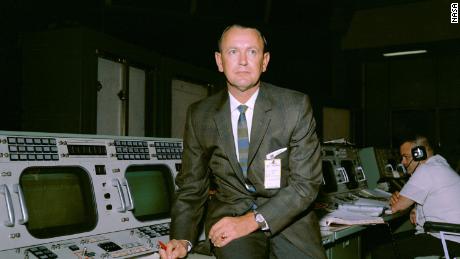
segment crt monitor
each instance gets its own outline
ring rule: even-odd
[[[170,217],[170,213],[174,192],[174,185],[171,170],[166,165],[160,164],[154,165],[134,165],[127,168],[125,176],[131,191],[134,206],[133,213],[136,219],[140,221],[145,221],[156,220]]]
[[[335,169],[332,163],[332,161],[328,160],[322,160],[323,179],[324,181],[322,186],[322,190],[327,193],[337,192],[338,188],[337,182],[335,174]]]
[[[353,189],[357,188],[359,184],[358,183],[356,178],[356,174],[353,162],[352,160],[341,160],[340,163],[341,167],[343,167],[344,168],[347,175],[348,180],[349,180],[347,184],[346,185],[348,189]]]
[[[32,236],[42,239],[73,234],[86,232],[95,228],[97,221],[97,213],[91,181],[85,170],[80,167],[72,166],[62,166],[58,167],[30,167],[25,169],[21,175],[20,180],[20,186],[23,191],[25,203],[27,207],[29,215],[29,219],[26,225],[27,229]]]

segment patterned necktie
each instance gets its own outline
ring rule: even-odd
[[[249,145],[248,130],[245,112],[247,110],[248,106],[244,105],[240,105],[236,108],[239,110],[240,114],[238,121],[238,128],[237,132],[238,138],[238,145],[239,161],[244,177],[247,178],[248,155]]]

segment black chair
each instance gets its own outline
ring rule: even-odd
[[[460,224],[445,223],[429,221],[426,221],[423,227],[426,233],[439,233],[440,235],[441,240],[443,248],[445,258],[450,259],[450,257],[447,248],[445,237],[447,235],[456,235],[460,236]]]

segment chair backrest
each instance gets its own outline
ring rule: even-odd
[[[445,237],[447,235],[456,235],[460,236],[460,224],[445,223],[441,222],[426,221],[423,227],[426,233],[439,233],[440,235],[444,253],[444,255],[446,259],[450,259],[449,253],[447,247]]]

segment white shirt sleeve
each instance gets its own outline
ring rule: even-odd
[[[414,201],[419,204],[423,205],[430,191],[430,184],[431,180],[427,172],[422,169],[424,168],[419,168],[419,170],[412,175],[409,180],[404,186],[401,191],[400,194]]]

